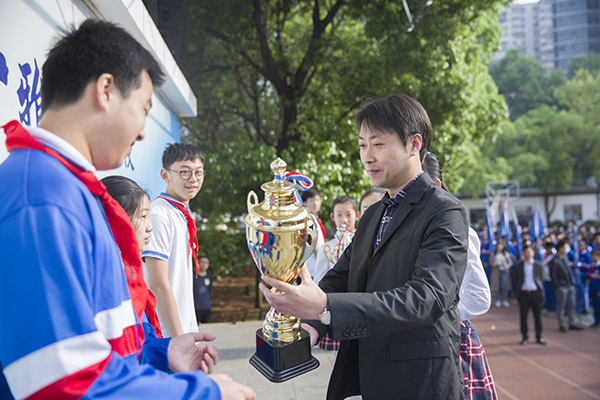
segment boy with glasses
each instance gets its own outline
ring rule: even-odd
[[[189,201],[197,195],[201,188],[205,174],[203,153],[197,148],[188,144],[176,143],[168,146],[163,153],[161,177],[167,184],[166,191],[160,194],[152,203],[150,219],[154,228],[150,242],[142,255],[145,259],[145,263],[149,286],[157,298],[158,315],[165,337],[175,337],[186,333],[199,331],[195,313],[193,293],[193,276],[198,272],[198,245],[196,235],[196,225],[189,208]]]

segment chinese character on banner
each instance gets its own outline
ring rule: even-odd
[[[9,70],[7,64],[6,59],[3,53],[1,51],[0,54],[0,82],[4,84],[5,86],[8,85],[8,76]]]
[[[17,91],[20,106],[22,111],[19,114],[20,122],[31,127],[31,112],[32,105],[35,105],[34,112],[36,126],[39,122],[41,110],[40,99],[40,73],[36,59],[34,57],[34,67],[33,76],[30,83],[30,76],[32,73],[30,63],[18,64],[22,77],[20,82],[20,86]]]

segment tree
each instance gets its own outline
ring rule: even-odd
[[[519,117],[542,105],[554,105],[553,90],[564,83],[565,79],[561,70],[555,70],[549,73],[533,59],[522,54],[516,49],[509,49],[504,58],[490,66],[489,70],[498,88],[500,94],[504,96],[509,108],[510,119],[514,121]]]
[[[579,136],[575,136],[571,138],[575,145],[575,152],[574,183],[583,185],[590,176],[600,177],[600,74],[594,75],[586,70],[578,70],[573,78],[562,87],[555,90],[554,94],[559,104],[583,119],[583,127]]]
[[[570,78],[573,78],[578,70],[584,70],[589,72],[593,75],[597,75],[600,70],[600,55],[591,52],[586,55],[582,55],[575,58],[569,63],[567,76]]]
[[[406,93],[420,100],[428,110],[436,131],[433,147],[448,170],[447,179],[457,187],[461,181],[452,175],[469,150],[465,143],[476,142],[495,134],[498,121],[504,118],[507,109],[485,67],[498,43],[500,31],[497,21],[503,1],[455,0],[435,3],[429,8],[424,1],[408,1],[416,23],[413,32],[401,2],[345,0],[330,1],[226,0],[217,3],[206,0],[191,0],[192,31],[186,73],[199,100],[198,118],[184,122],[189,131],[186,140],[198,143],[206,149],[208,175],[203,190],[192,206],[202,209],[202,214],[218,220],[226,213],[235,216],[246,212],[243,202],[247,192],[269,179],[268,165],[278,154],[292,167],[313,176],[326,204],[340,193],[359,195],[369,184],[358,159],[353,115],[365,99],[398,91]]]

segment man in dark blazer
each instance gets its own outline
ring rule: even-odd
[[[556,313],[559,325],[559,330],[565,334],[569,329],[574,330],[582,330],[583,328],[576,324],[575,307],[575,287],[576,281],[568,264],[567,255],[570,249],[567,239],[561,239],[556,246],[557,253],[549,263],[552,285],[556,292],[557,298]],[[568,329],[563,316],[566,313],[569,321]]]
[[[432,130],[427,113],[418,102],[404,95],[392,95],[367,104],[358,114],[360,156],[374,186],[384,188],[387,192],[382,201],[371,206],[361,218],[353,240],[332,270],[321,280],[320,288],[310,278],[306,268],[302,269],[303,284],[294,287],[266,276],[262,279],[285,293],[272,293],[261,285],[261,290],[271,305],[281,312],[309,320],[302,326],[309,331],[313,343],[328,332],[331,338],[342,340],[328,389],[327,399],[340,400],[353,395],[362,394],[364,400],[401,399],[463,399],[462,374],[459,356],[460,324],[457,307],[459,291],[467,261],[467,240],[468,230],[465,210],[460,201],[433,183],[427,174],[422,174],[421,161],[431,140]]]
[[[534,259],[534,249],[529,245],[523,245],[523,259],[517,262],[513,269],[513,276],[519,304],[520,318],[520,325],[522,336],[521,344],[525,346],[528,342],[528,327],[527,320],[529,309],[533,312],[535,324],[536,338],[537,343],[545,346],[546,342],[542,335],[542,328],[541,311],[544,298],[543,275],[543,266]]]

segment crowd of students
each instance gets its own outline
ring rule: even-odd
[[[509,306],[508,297],[516,296],[519,288],[515,286],[514,266],[523,258],[522,249],[531,246],[534,260],[543,266],[543,308],[546,315],[555,316],[558,312],[559,329],[564,332],[569,329],[576,330],[583,328],[575,322],[575,316],[587,316],[593,313],[594,319],[593,327],[600,330],[600,233],[595,226],[587,224],[577,228],[572,222],[564,226],[556,226],[549,228],[547,233],[536,241],[531,241],[528,227],[523,227],[522,240],[520,247],[515,239],[507,241],[504,237],[498,239],[496,246],[492,249],[488,239],[487,227],[480,233],[481,245],[481,258],[495,298],[495,307]],[[569,326],[565,327],[560,321],[561,314],[565,314],[570,320]],[[561,266],[563,262],[568,268],[561,272]],[[566,290],[566,295],[560,293]]]

